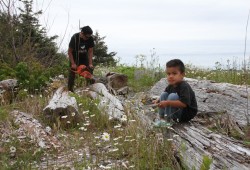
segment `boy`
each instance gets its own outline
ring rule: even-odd
[[[170,124],[165,121],[164,117],[168,117],[167,118],[168,121],[172,119],[177,122],[187,122],[193,118],[197,113],[197,100],[196,102],[195,94],[189,84],[183,80],[183,79],[185,75],[185,67],[182,61],[178,59],[173,59],[175,60],[170,60],[166,65],[166,71],[168,83],[168,85],[163,93],[161,94],[160,99],[154,101],[154,103],[158,103],[160,119],[159,121],[155,123],[156,128],[157,127],[164,126],[170,126],[168,125]]]

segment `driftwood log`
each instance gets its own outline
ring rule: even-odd
[[[186,78],[186,80],[191,86],[195,92],[198,104],[198,114],[196,118],[189,123],[185,124],[180,124],[174,125],[172,130],[170,129],[166,131],[166,137],[171,139],[179,151],[183,161],[190,169],[194,168],[199,169],[205,156],[209,156],[213,161],[209,169],[250,169],[250,149],[245,146],[244,145],[242,140],[237,140],[230,137],[225,133],[214,132],[209,130],[215,123],[219,121],[218,118],[224,120],[224,124],[220,127],[224,130],[233,128],[242,135],[241,128],[247,124],[246,114],[247,110],[250,110],[250,105],[247,109],[247,97],[246,87],[234,85],[226,83],[216,83],[206,80],[197,81],[199,80]],[[162,79],[151,89],[150,94],[151,97],[159,96],[164,90],[167,85],[166,78]],[[147,114],[152,121],[153,117],[152,114]],[[248,94],[250,92],[248,88]]]
[[[100,101],[99,105],[98,107],[106,113],[112,118],[120,120],[124,114],[124,109],[122,104],[121,101],[111,94],[109,92],[105,85],[101,83],[95,83],[89,87],[90,89],[89,94],[92,98],[97,99],[97,97]]]
[[[14,96],[14,90],[17,86],[17,80],[15,79],[8,79],[6,80],[0,81],[0,105],[4,104],[11,103],[12,100]]]
[[[110,92],[111,93],[115,95],[120,94],[127,94],[128,92],[128,87],[127,85],[128,81],[128,77],[126,75],[118,73],[112,72],[111,72],[106,75],[107,83],[107,87]]]
[[[77,119],[78,112],[78,108],[77,103],[75,98],[70,96],[69,93],[69,91],[64,87],[60,87],[54,94],[48,105],[43,109],[43,111],[45,115],[48,119],[53,119],[64,116],[73,117],[76,119]],[[67,120],[66,118],[65,120]]]

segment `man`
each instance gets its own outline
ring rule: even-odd
[[[71,71],[73,70],[76,70],[79,65],[84,65],[90,68],[91,69],[91,73],[93,73],[93,62],[92,64],[93,53],[94,41],[92,36],[93,32],[91,28],[88,26],[86,26],[81,28],[81,32],[79,33],[74,34],[71,39],[69,44],[68,53],[70,61],[70,68],[68,80],[68,90],[73,92],[73,89],[75,77],[75,72]]]

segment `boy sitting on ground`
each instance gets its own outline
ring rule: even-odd
[[[160,120],[155,123],[155,126],[158,127],[165,126],[169,126],[169,123],[165,121],[165,116],[167,121],[173,120],[176,122],[187,122],[191,120],[197,113],[197,103],[194,92],[190,86],[187,82],[183,80],[185,75],[185,67],[182,61],[178,59],[173,59],[175,60],[170,60],[166,65],[166,71],[168,83],[168,85],[165,90],[161,95],[159,99],[154,101],[155,105],[157,103],[159,108],[159,112]]]

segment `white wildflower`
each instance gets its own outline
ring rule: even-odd
[[[72,112],[71,115],[73,118],[75,116],[75,112]]]
[[[85,128],[86,127],[81,127],[78,129],[83,131]]]
[[[116,141],[122,138],[121,136],[119,137],[112,139],[115,141]]]
[[[178,137],[180,136],[178,135],[173,135],[173,138]]]
[[[90,114],[90,117],[94,117],[95,115],[96,114],[92,114],[91,116]]]
[[[121,124],[117,124],[119,125],[114,126],[114,128],[121,128]]]
[[[127,120],[127,116],[126,115],[122,115],[121,120],[122,122],[126,122]]]
[[[173,141],[173,139],[167,139],[167,141]]]
[[[135,139],[131,139],[130,142],[136,141],[135,140]]]
[[[83,137],[78,138],[81,140],[82,140],[85,138]]]
[[[23,90],[26,92],[29,90],[25,89]]]
[[[82,114],[90,113],[89,112],[89,111],[83,111]]]
[[[83,104],[81,103],[78,105],[81,106]]]
[[[114,146],[118,145],[120,143],[114,143]]]
[[[129,120],[129,122],[136,122],[136,120]]]
[[[118,148],[114,148],[114,149],[109,150],[109,152],[115,152],[119,150]]]
[[[111,167],[102,165],[101,165],[98,167],[105,169],[111,169]]]
[[[61,116],[62,119],[64,119],[68,117],[66,114],[65,116]]]
[[[16,148],[13,146],[11,146],[10,149],[10,153],[15,153],[16,152]]]
[[[102,140],[107,141],[111,140],[110,139],[110,135],[106,132],[105,131],[102,135]]]
[[[29,96],[32,98],[35,96],[31,95]]]
[[[41,93],[40,95],[39,95],[41,99],[42,97]]]
[[[89,123],[86,123],[82,125],[86,126],[89,126],[91,124]]]
[[[68,124],[70,124],[70,121],[67,121]]]

